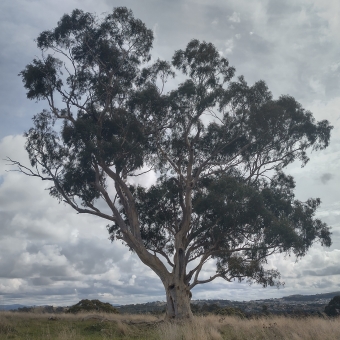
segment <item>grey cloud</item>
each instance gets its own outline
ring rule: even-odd
[[[340,267],[337,265],[333,265],[335,266],[329,266],[321,269],[315,270],[305,270],[303,273],[303,275],[317,276],[325,276],[336,275],[340,275]]]
[[[301,9],[301,5],[287,1],[281,0],[270,0],[269,2],[268,0],[267,10],[268,16],[271,21],[272,25],[277,25],[279,21],[284,20],[289,17],[293,14],[300,11]]]
[[[0,227],[0,231],[3,238],[7,236],[10,237],[13,233],[13,229],[10,224],[13,218],[13,214],[10,213],[2,210],[1,208],[0,211],[1,216]],[[1,187],[0,185],[0,189],[1,191]]]
[[[31,278],[30,280],[33,286],[44,286],[48,285],[52,283],[52,280],[48,278],[44,277],[33,277],[35,278]]]
[[[238,39],[234,39],[234,46],[233,50],[228,58],[232,65],[237,62],[238,65],[245,64],[241,67],[236,67],[237,74],[245,74],[249,72],[252,64],[248,61],[260,58],[265,59],[267,62],[266,67],[269,69],[273,61],[270,57],[270,54],[274,47],[271,43],[255,33],[251,35],[248,30],[244,29],[240,30],[236,31],[242,36]],[[257,80],[260,80],[259,76]]]
[[[114,247],[109,247],[102,244],[106,241],[94,238],[90,240],[88,239],[82,239],[78,240],[76,244],[66,244],[62,247],[61,254],[65,256],[74,266],[76,270],[83,274],[99,274],[104,273],[108,270],[108,266],[105,262],[110,259],[114,256],[119,261],[117,254],[113,254]],[[108,245],[109,243],[108,239],[107,241]]]
[[[102,296],[110,296],[110,302],[115,303],[123,303],[127,296],[134,296],[133,301],[145,302],[150,300],[150,296],[155,297],[158,299],[164,299],[164,291],[162,285],[158,283],[155,284],[155,280],[148,277],[140,277],[138,282],[134,286],[124,285],[119,285],[107,280],[94,280],[89,277],[84,276],[78,281],[73,282],[67,281],[64,285],[60,286],[61,282],[60,281],[58,287],[48,286],[51,282],[50,278],[46,278],[36,277],[26,280],[25,289],[25,293],[21,289],[15,293],[2,294],[6,300],[21,299],[27,299],[27,294],[33,299],[37,299],[42,296],[50,297],[54,296],[54,301],[58,300],[63,305],[71,305],[70,301],[76,302],[83,298],[96,299],[102,299]]]
[[[330,98],[337,97],[339,93],[340,89],[340,74],[339,70],[337,71],[329,71],[322,77],[323,83],[325,86],[325,93],[328,98]]]
[[[326,289],[334,284],[333,283],[330,279],[324,278],[319,281],[314,283],[314,287],[320,289]]]
[[[330,180],[334,178],[334,175],[330,173],[324,173],[320,178],[320,179],[323,184],[327,184]]]
[[[5,262],[5,265],[0,267],[1,277],[12,278],[22,278],[38,276],[44,277],[48,277],[53,275],[60,276],[66,276],[70,275],[67,265],[54,265],[53,263],[47,264],[42,264],[39,259],[43,259],[43,256],[40,256],[38,260],[32,259],[37,262],[25,263],[22,259],[21,254],[11,254],[11,260],[2,261],[0,262]]]

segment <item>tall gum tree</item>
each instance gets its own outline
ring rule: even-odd
[[[165,288],[167,304],[166,318],[184,319],[193,317],[190,308],[191,290],[197,285],[207,283],[219,277],[229,281],[246,280],[268,286],[281,284],[278,271],[263,268],[269,255],[277,253],[292,253],[301,258],[316,241],[328,247],[331,243],[329,227],[313,216],[321,200],[313,198],[303,202],[294,199],[294,179],[284,174],[283,169],[297,159],[304,165],[308,162],[307,149],[320,150],[328,146],[332,127],[325,121],[315,122],[313,116],[291,97],[286,95],[274,100],[265,83],[260,80],[250,87],[242,77],[232,82],[234,70],[211,43],[191,40],[185,50],[176,50],[171,63],[159,59],[151,63],[152,32],[126,8],[118,7],[101,19],[92,14],[77,10],[62,17],[55,29],[42,32],[36,40],[42,53],[40,59],[35,59],[20,73],[29,99],[46,101],[49,108],[34,116],[34,126],[25,135],[31,168],[10,159],[20,172],[51,182],[50,194],[69,205],[79,213],[95,215],[107,221],[111,240],[121,240],[160,278]],[[144,171],[155,171],[158,181],[150,187],[131,185],[131,177],[139,175]],[[171,91],[164,92],[165,83],[175,75],[181,73],[184,81]],[[211,258],[216,264],[216,273],[210,277],[202,277],[202,269]]]

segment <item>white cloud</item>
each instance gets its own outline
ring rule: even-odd
[[[19,279],[0,279],[0,288],[1,292],[8,293],[12,293],[17,291],[21,288],[23,284],[23,280]]]
[[[308,84],[309,82],[309,85],[313,91],[319,94],[325,94],[325,88],[324,84],[322,84],[320,80],[314,78],[310,78]]]
[[[159,24],[157,23],[155,23],[152,30],[153,30],[154,38],[156,43],[158,36]]]
[[[240,13],[235,12],[234,11],[232,15],[228,17],[229,21],[233,22],[234,23],[239,23],[241,22]]]
[[[330,65],[330,69],[333,73],[334,72],[338,71],[340,66],[340,62],[335,62]]]
[[[225,52],[227,55],[232,53],[234,48],[234,40],[232,39],[230,39],[225,42],[226,49],[225,47]]]
[[[130,184],[135,185],[141,185],[145,187],[149,187],[154,184],[156,183],[157,178],[157,174],[151,169],[145,166],[141,169],[135,172],[135,176],[131,176],[127,179]]]
[[[210,23],[213,25],[214,26],[218,25],[219,21],[217,18],[215,19]]]
[[[138,277],[136,275],[132,275],[130,279],[129,280],[129,285],[132,286],[135,284],[135,279]]]

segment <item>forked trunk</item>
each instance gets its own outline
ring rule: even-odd
[[[169,284],[165,284],[166,296],[167,301],[166,310],[166,318],[167,320],[171,319],[180,320],[188,319],[192,319],[193,315],[191,311],[190,304],[191,297],[192,295],[187,285],[186,285],[180,280],[175,280]]]

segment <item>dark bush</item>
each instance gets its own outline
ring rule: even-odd
[[[104,303],[98,300],[92,300],[84,299],[69,308],[68,313],[74,313],[92,311],[108,313],[118,313],[120,312],[109,303]]]
[[[20,312],[25,312],[25,313],[33,311],[33,307],[20,307],[22,308],[18,308],[17,311]]]
[[[335,317],[333,316],[339,316],[340,314],[340,295],[333,297],[325,308],[324,312],[329,316]]]

